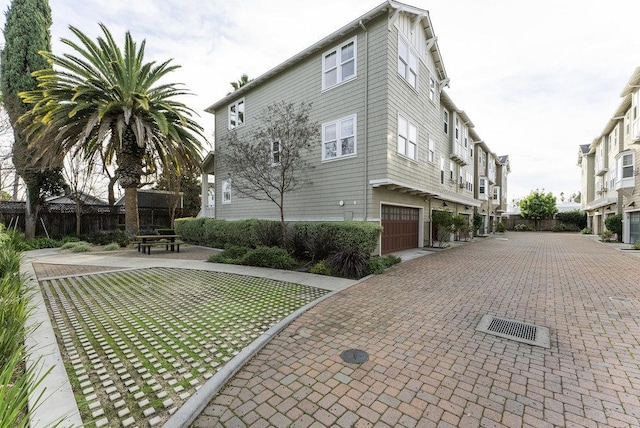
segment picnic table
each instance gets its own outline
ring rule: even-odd
[[[136,235],[134,242],[138,244],[138,252],[142,251],[144,253],[150,254],[151,247],[158,246],[165,246],[166,251],[173,251],[180,252],[180,245],[184,243],[180,240],[181,236],[176,234],[170,235],[155,234],[153,235]]]

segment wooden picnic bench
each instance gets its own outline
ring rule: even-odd
[[[150,255],[151,247],[165,246],[165,250],[179,252],[181,244],[185,244],[180,239],[182,235],[177,235],[136,235],[134,243],[137,243],[138,252],[142,251],[142,252]]]

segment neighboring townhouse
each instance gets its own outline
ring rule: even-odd
[[[578,163],[582,170],[582,203],[588,217],[588,225],[596,235],[606,229],[605,220],[609,216],[621,213],[623,221],[623,243],[633,243],[640,240],[640,182],[638,175],[640,164],[639,154],[640,144],[640,68],[637,68],[621,94],[622,101],[600,135],[589,145],[580,146],[579,159]]]
[[[509,155],[497,156],[497,173],[496,177],[497,181],[493,191],[493,203],[496,215],[499,217],[508,210],[507,187],[507,175],[511,172],[510,168]]]
[[[507,176],[510,172],[510,165],[508,156],[498,156],[490,150],[484,141],[476,141],[475,150],[475,179],[478,184],[475,196],[480,202],[477,212],[483,217],[483,222],[480,230],[480,234],[486,234],[495,231],[495,224],[501,221],[502,213],[507,212]]]
[[[382,253],[430,245],[435,234],[430,215],[435,211],[444,209],[470,218],[482,204],[476,196],[477,173],[474,168],[474,146],[480,140],[468,115],[459,109],[443,89],[449,82],[428,11],[389,0],[379,6],[210,106],[207,111],[215,115],[215,151],[208,154],[203,165],[203,215],[229,220],[256,217],[278,220],[279,214],[276,205],[239,197],[234,193],[233,180],[220,161],[226,149],[224,141],[231,131],[247,136],[258,126],[258,117],[266,106],[280,101],[312,103],[311,119],[320,125],[320,137],[308,160],[314,167],[309,173],[312,185],[286,195],[285,212],[287,221],[340,221],[351,220],[377,222],[384,227],[378,252]],[[496,184],[495,161],[490,183]],[[495,214],[499,205],[492,205]]]

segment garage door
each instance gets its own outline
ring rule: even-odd
[[[415,208],[403,207],[386,205],[382,205],[382,210],[381,217],[383,229],[382,238],[382,253],[385,253],[418,247],[419,227],[419,209]]]
[[[630,243],[634,243],[640,240],[640,211],[630,213]]]

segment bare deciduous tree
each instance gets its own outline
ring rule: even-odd
[[[310,184],[309,172],[313,167],[306,159],[306,155],[310,153],[311,143],[319,137],[319,125],[311,121],[309,116],[312,107],[311,103],[301,103],[298,108],[293,104],[282,101],[268,106],[259,118],[260,123],[255,131],[242,135],[234,130],[228,135],[225,146],[229,149],[221,158],[231,178],[234,191],[242,196],[256,200],[273,202],[279,207],[283,245],[286,243],[285,207],[285,195]]]

